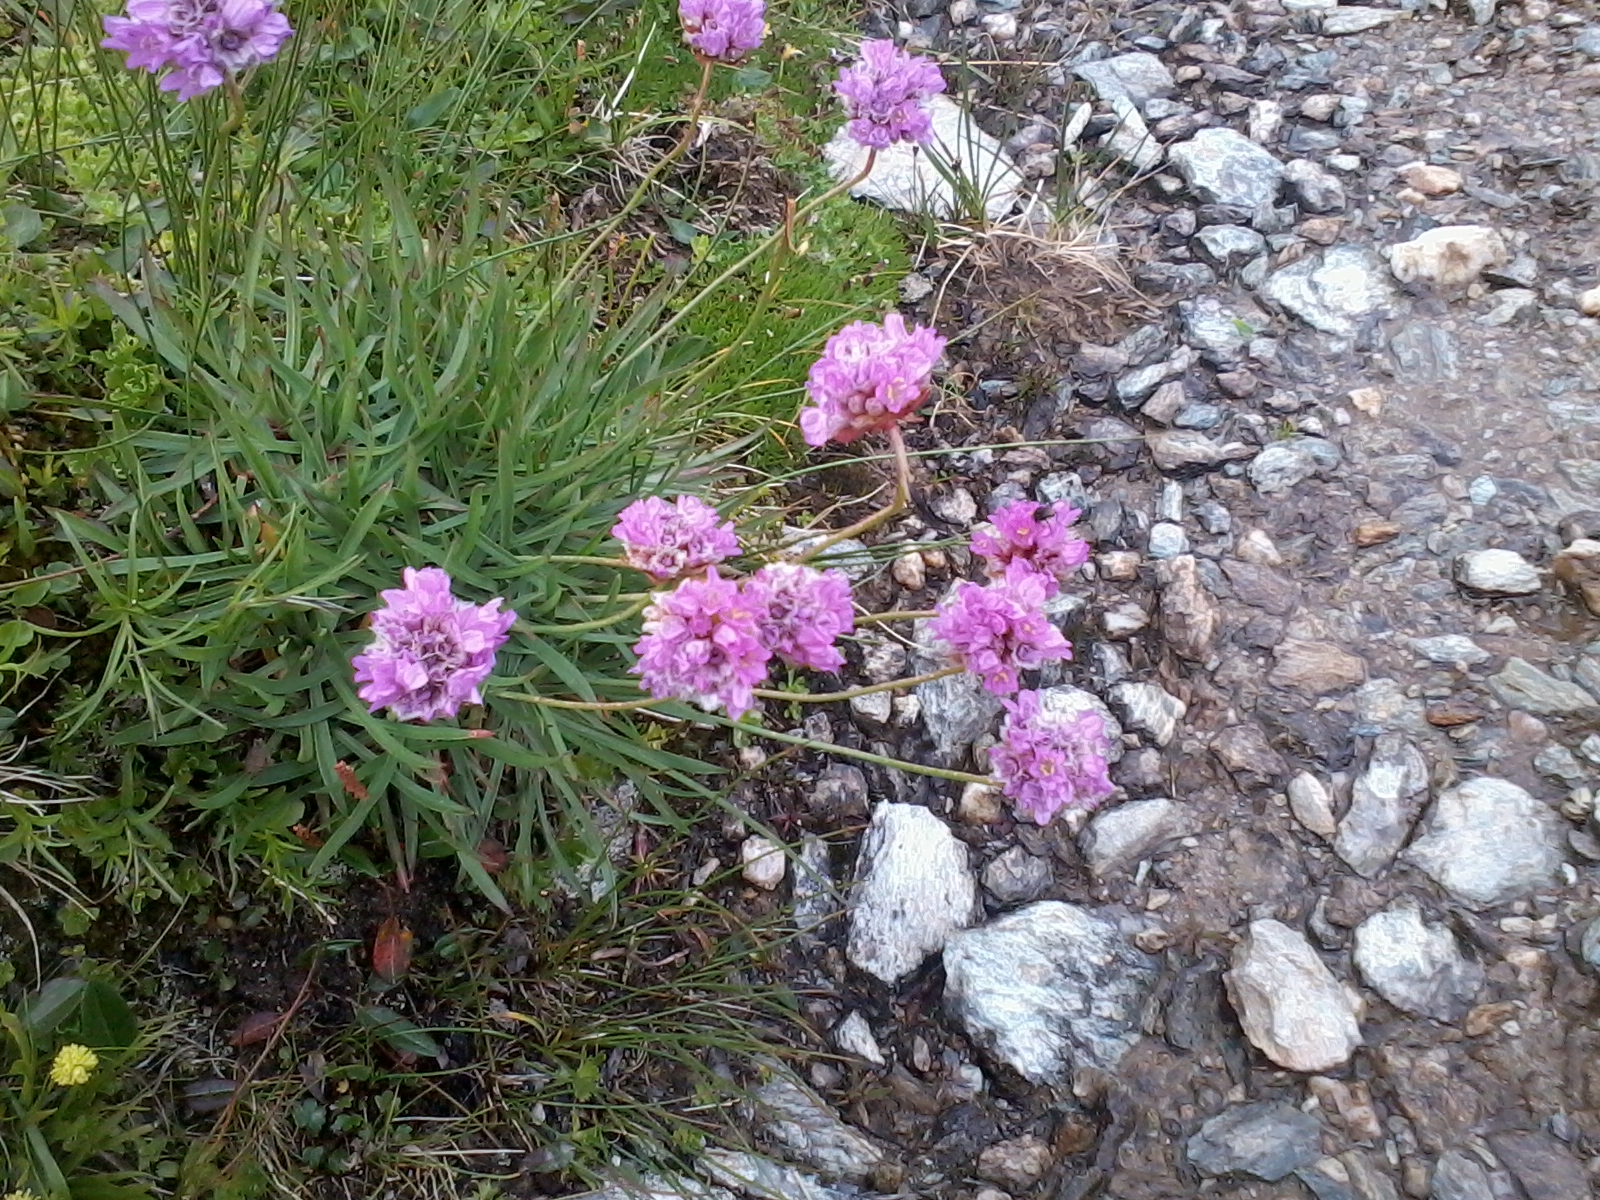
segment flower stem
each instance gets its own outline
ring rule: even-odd
[[[938,615],[936,610],[892,610],[887,612],[859,614],[854,618],[857,625],[872,623],[884,623],[898,621],[927,619]]]
[[[628,711],[661,705],[666,701],[653,697],[635,700],[607,702],[595,701],[590,702],[552,698],[531,693],[505,693],[501,698],[529,703],[545,707],[579,711],[612,712]]]
[[[596,556],[555,554],[534,557],[524,561],[533,561],[571,565],[594,565],[633,570],[634,569],[625,559]]]
[[[894,455],[895,467],[895,496],[892,502],[883,509],[846,528],[833,533],[801,556],[800,561],[809,561],[841,541],[859,536],[881,525],[909,507],[911,491],[910,466],[902,434],[899,426],[891,426],[886,432]]]
[[[995,779],[984,776],[908,762],[845,746],[739,723],[718,714],[702,714],[700,718],[729,728],[735,728],[751,735],[806,749],[853,759],[907,772],[964,783],[976,783],[994,787]]]
[[[647,594],[623,610],[613,615],[582,622],[564,625],[544,624],[525,624],[521,626],[524,631],[542,635],[558,635],[598,630],[621,622],[641,612],[651,602],[651,596]]]
[[[795,693],[765,689],[754,689],[754,694],[760,698],[808,703],[818,703],[847,701],[856,697],[908,688],[962,672],[965,668],[953,666],[916,676],[830,693]]]

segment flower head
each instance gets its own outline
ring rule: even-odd
[[[5,1193],[1,1200],[39,1200],[35,1193],[28,1189],[20,1189]]]
[[[644,634],[634,647],[639,660],[631,672],[641,676],[641,687],[657,698],[687,700],[710,712],[721,706],[735,721],[754,706],[753,688],[764,681],[772,652],[761,638],[761,605],[744,596],[737,582],[720,578],[714,566],[707,569],[706,577],[684,579],[671,592],[659,593],[644,614]]]
[[[94,1051],[80,1044],[70,1043],[61,1047],[55,1056],[50,1071],[50,1080],[57,1085],[67,1087],[82,1085],[89,1080],[99,1061]]]
[[[950,647],[961,664],[981,678],[987,691],[1003,695],[1019,690],[1021,671],[1042,666],[1046,661],[1072,658],[1072,646],[1041,611],[1048,596],[1043,578],[1019,562],[1008,569],[1004,578],[985,587],[962,580],[929,625],[930,634]]]
[[[932,372],[945,346],[945,339],[932,330],[918,325],[909,329],[900,313],[889,313],[881,325],[865,322],[852,322],[831,337],[807,376],[807,390],[813,406],[802,410],[799,419],[804,438],[811,446],[821,446],[831,439],[845,445],[868,432],[887,430],[911,416],[924,400],[929,390]]]
[[[735,65],[761,45],[765,31],[765,0],[680,0],[679,11],[685,41],[698,56]]]
[[[669,580],[725,560],[739,553],[739,543],[732,522],[722,522],[716,510],[695,496],[681,495],[671,502],[654,496],[635,501],[622,510],[611,534],[623,543],[627,563],[658,581]]]
[[[775,563],[765,566],[743,585],[746,598],[759,609],[760,637],[769,650],[791,664],[822,671],[837,671],[846,661],[834,644],[837,637],[854,629],[853,601],[848,579],[841,570],[820,571],[800,564]]]
[[[1004,792],[1013,799],[1019,813],[1044,826],[1062,809],[1092,810],[1114,790],[1108,775],[1106,730],[1102,717],[1095,711],[1053,712],[1041,703],[1039,692],[1025,690],[1004,703],[1008,711],[999,744],[990,749],[990,762]]]
[[[842,70],[833,88],[843,101],[850,120],[847,125],[847,135],[862,146],[882,150],[899,141],[927,142],[932,133],[931,118],[922,103],[933,95],[944,92],[946,85],[937,63],[901,50],[890,39],[863,40],[858,61]]]
[[[372,643],[352,660],[360,698],[375,712],[386,706],[397,720],[427,721],[455,715],[464,703],[482,703],[479,687],[493,671],[495,656],[516,616],[512,611],[499,611],[501,597],[480,606],[453,598],[449,574],[437,567],[404,569],[404,588],[381,591],[385,606],[371,613]]]
[[[1023,563],[1045,578],[1047,594],[1053,596],[1058,590],[1058,581],[1066,579],[1088,559],[1089,545],[1071,532],[1071,526],[1081,514],[1074,508],[1059,508],[1054,515],[1043,521],[1036,519],[1040,504],[1018,499],[993,512],[988,526],[980,526],[971,539],[972,550],[987,559],[987,572],[991,578],[1003,577],[1012,562]]]
[[[127,52],[127,67],[165,73],[159,84],[160,90],[176,92],[180,100],[187,100],[219,86],[225,78],[273,58],[293,33],[289,22],[277,9],[279,0],[128,0],[127,16],[105,16],[103,48]]]

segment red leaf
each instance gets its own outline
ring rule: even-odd
[[[274,1010],[253,1013],[241,1022],[230,1039],[230,1044],[236,1047],[244,1047],[265,1041],[271,1036],[283,1019],[283,1013]]]
[[[369,797],[368,791],[356,774],[355,770],[344,761],[340,759],[335,765],[335,772],[344,788],[350,796],[358,801],[366,801]]]
[[[392,984],[397,982],[407,974],[410,965],[413,936],[411,931],[400,924],[398,918],[390,917],[382,923],[374,940],[372,952],[372,969],[381,981]]]
[[[489,874],[496,875],[506,869],[510,861],[508,852],[498,840],[491,838],[485,838],[477,845],[476,852],[481,864]]]

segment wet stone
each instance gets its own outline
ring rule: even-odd
[[[1388,865],[1403,846],[1427,799],[1429,776],[1427,763],[1417,748],[1398,733],[1385,733],[1376,740],[1369,763],[1353,785],[1351,805],[1341,824],[1334,845],[1336,851],[1358,874],[1371,878]]]
[[[1234,952],[1231,969],[1224,975],[1228,993],[1248,1039],[1272,1061],[1292,1071],[1327,1072],[1345,1063],[1362,1040],[1358,1023],[1361,1009],[1360,1001],[1338,982],[1302,934],[1275,920],[1252,921],[1248,932]]]
[[[980,917],[976,881],[969,866],[967,849],[935,814],[919,806],[880,802],[859,848],[846,954],[857,967],[890,984],[915,971],[928,956],[941,950],[952,934]]]
[[[1600,709],[1595,697],[1578,684],[1556,679],[1520,657],[1511,657],[1500,672],[1488,678],[1487,683],[1496,698],[1509,707],[1540,715],[1571,715],[1592,713]]]
[[[1561,865],[1563,822],[1549,807],[1519,787],[1504,780],[1486,777],[1471,780],[1441,793],[1427,819],[1425,833],[1404,852],[1404,859],[1423,871],[1463,903],[1476,907],[1487,907],[1511,901],[1557,879]]]
[[[1459,1021],[1471,1007],[1486,980],[1481,966],[1464,958],[1454,935],[1444,925],[1425,922],[1413,903],[1372,915],[1355,930],[1353,961],[1364,980],[1390,1004],[1407,1012],[1446,1022]]]
[[[1064,1083],[1074,1069],[1112,1070],[1140,1036],[1140,1014],[1156,975],[1155,962],[1131,946],[1114,924],[1085,907],[1044,900],[984,926],[957,934],[945,948],[946,1003],[972,1039],[1031,1082],[1042,1084]]]
[[[1170,164],[1197,197],[1206,202],[1239,206],[1252,212],[1262,205],[1269,205],[1275,200],[1283,173],[1283,165],[1267,151],[1232,129],[1216,127],[1199,130],[1191,140],[1169,147]]]
[[[1321,1124],[1316,1118],[1281,1100],[1234,1106],[1205,1122],[1187,1143],[1187,1154],[1194,1166],[1209,1176],[1244,1174],[1275,1182],[1321,1157]]]

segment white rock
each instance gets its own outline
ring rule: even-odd
[[[1528,595],[1540,591],[1542,584],[1538,570],[1518,553],[1504,549],[1487,549],[1468,552],[1458,556],[1454,565],[1455,578],[1464,588],[1491,595]]]
[[[1600,286],[1596,286],[1580,294],[1577,299],[1579,309],[1584,315],[1592,317],[1600,317]]]
[[[917,969],[928,956],[941,950],[953,933],[973,923],[981,914],[975,877],[969,865],[967,848],[934,813],[920,806],[882,802],[877,807],[861,844],[856,869],[857,882],[852,898],[846,954],[852,963],[885,982],[893,983]]]
[[[956,934],[945,949],[946,1001],[971,1037],[1029,1080],[1038,1084],[1064,1083],[1069,1072],[1086,1066],[1111,1071],[1140,1037],[1140,1015],[1156,974],[1154,961],[1131,946],[1116,925],[1084,907],[1044,900],[979,928]]]
[[[858,1010],[852,1010],[836,1028],[833,1033],[834,1042],[841,1051],[858,1056],[875,1065],[882,1066],[886,1064],[884,1055],[866,1020]]]
[[[787,857],[782,847],[765,837],[754,835],[745,839],[740,848],[743,879],[754,886],[768,891],[775,890],[785,878],[787,867]]]
[[[1196,833],[1200,826],[1185,806],[1165,797],[1128,802],[1096,814],[1080,836],[1080,846],[1093,876],[1101,879],[1130,866],[1178,839]]]
[[[1151,134],[1134,101],[1130,97],[1113,97],[1108,103],[1117,119],[1116,127],[1102,139],[1102,147],[1140,172],[1153,170],[1161,164],[1165,156],[1164,147]]]
[[[1411,639],[1411,647],[1429,661],[1440,665],[1466,666],[1479,665],[1493,657],[1465,635],[1439,635],[1430,637]]]
[[[1122,682],[1110,688],[1109,698],[1127,728],[1146,734],[1160,747],[1170,744],[1187,710],[1185,703],[1156,684],[1143,682]]]
[[[1321,22],[1321,32],[1328,36],[1340,36],[1361,33],[1387,24],[1402,15],[1401,10],[1376,8],[1360,6],[1340,6],[1324,11]]]
[[[1134,52],[1076,65],[1072,72],[1090,84],[1102,100],[1108,102],[1117,97],[1126,97],[1141,105],[1152,98],[1170,95],[1176,85],[1173,75],[1160,58],[1147,52]]]
[[[699,1165],[705,1174],[716,1183],[735,1190],[749,1200],[846,1200],[846,1194],[838,1189],[826,1186],[815,1177],[767,1157],[746,1152],[724,1149],[710,1149],[699,1159]],[[627,1200],[648,1200],[629,1196]]]
[[[1499,233],[1487,226],[1475,225],[1440,226],[1426,231],[1409,241],[1389,247],[1387,252],[1392,272],[1402,282],[1421,282],[1444,288],[1462,287],[1476,280],[1483,270],[1506,263],[1510,254]]]
[[[1367,765],[1353,785],[1350,807],[1340,825],[1334,851],[1359,874],[1370,879],[1389,865],[1404,844],[1418,815],[1427,801],[1430,776],[1427,761],[1416,747],[1400,733],[1385,732],[1376,739]]]
[[[1289,782],[1287,791],[1292,814],[1305,828],[1325,838],[1332,838],[1338,830],[1329,791],[1317,777],[1308,772],[1302,772]]]
[[[928,144],[918,147],[902,142],[878,152],[870,175],[850,189],[852,196],[873,201],[893,209],[945,219],[962,215],[959,196],[943,173],[928,160],[936,157],[948,173],[962,177],[983,200],[987,219],[1000,220],[1013,209],[1025,180],[998,141],[980,128],[960,106],[944,95],[935,95],[925,105],[932,119],[933,133]],[[858,176],[866,164],[868,151],[851,140],[842,127],[823,150],[831,175],[837,181]]]
[[[1551,808],[1521,788],[1504,780],[1482,777],[1441,793],[1428,817],[1424,834],[1403,853],[1404,859],[1417,866],[1464,903],[1482,908],[1507,902],[1558,879],[1562,863],[1563,823]]]
[[[1303,259],[1271,274],[1259,290],[1262,297],[1324,332],[1343,338],[1354,337],[1362,320],[1388,307],[1395,297],[1391,287],[1382,277],[1377,261],[1367,249],[1354,246],[1335,246],[1318,257]]]
[[[1247,1037],[1272,1061],[1292,1071],[1323,1072],[1342,1066],[1362,1040],[1358,1022],[1363,1008],[1360,998],[1338,982],[1302,934],[1277,921],[1266,919],[1252,922],[1248,932],[1234,952],[1231,969],[1225,974],[1227,991]]]
[[[1414,903],[1406,903],[1368,918],[1355,930],[1353,960],[1364,980],[1389,1003],[1407,1012],[1451,1023],[1463,1017],[1486,981],[1482,967],[1464,958],[1454,935],[1442,924],[1426,923]]]
[[[1203,202],[1235,205],[1252,210],[1275,200],[1283,177],[1283,164],[1247,137],[1224,126],[1200,129],[1191,140],[1170,147],[1169,155],[1173,168]]]
[[[877,1143],[841,1120],[830,1106],[786,1073],[778,1073],[751,1092],[761,1127],[769,1139],[785,1149],[787,1154],[832,1178],[863,1180],[886,1158],[883,1150]]]

